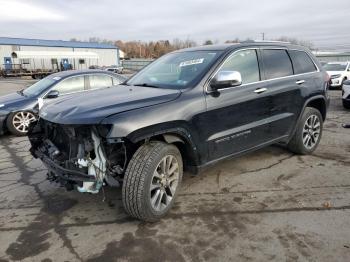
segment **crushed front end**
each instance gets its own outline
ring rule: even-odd
[[[127,158],[127,152],[125,142],[121,139],[116,139],[108,142],[105,137],[108,132],[109,127],[101,125],[63,125],[50,122],[40,118],[36,123],[31,126],[28,136],[31,144],[31,152],[34,157],[41,159],[48,169],[48,179],[62,184],[68,189],[73,189],[75,186],[79,192],[98,193],[103,185],[118,186],[122,178],[126,166]]]

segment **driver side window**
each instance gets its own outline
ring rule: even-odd
[[[242,84],[246,84],[260,81],[260,74],[257,55],[256,50],[242,50],[235,53],[226,60],[223,65],[219,71],[237,71],[241,74],[242,80]]]
[[[78,76],[76,77],[72,77],[64,80],[59,83],[53,87],[53,90],[57,90],[61,96],[62,95],[76,92],[83,91],[84,89],[84,76]]]

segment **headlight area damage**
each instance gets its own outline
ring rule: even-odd
[[[48,179],[62,184],[70,191],[76,186],[79,192],[98,193],[101,188],[104,184],[115,187],[120,185],[127,162],[127,155],[126,142],[121,139],[115,139],[109,141],[105,138],[111,126],[97,125],[65,125],[57,124],[41,119],[38,122],[32,125],[28,136],[32,147],[30,151],[35,158],[40,158],[48,169]]]

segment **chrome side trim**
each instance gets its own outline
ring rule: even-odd
[[[262,126],[283,119],[293,116],[293,113],[284,113],[276,115],[275,115],[271,117],[260,120],[247,124],[237,127],[232,128],[224,131],[219,132],[210,136],[207,140],[208,141],[217,140],[217,139],[232,135],[248,130],[255,128],[258,126]]]

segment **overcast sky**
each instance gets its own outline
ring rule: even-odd
[[[345,45],[350,48],[350,0],[246,0],[241,1],[227,0],[174,0],[170,1],[164,0],[67,0],[0,0],[0,36],[28,38],[57,39],[68,40],[74,37],[84,41],[91,37],[96,37],[113,40],[152,40],[181,38],[182,39],[190,38],[200,43],[207,39],[221,42],[238,37],[242,39],[261,39],[261,33],[265,32],[266,38],[271,39],[283,36],[295,37],[313,42],[316,47],[340,47]]]

